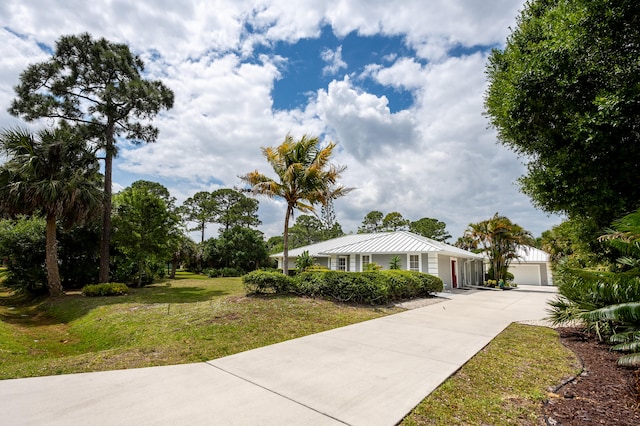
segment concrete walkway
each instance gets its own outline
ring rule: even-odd
[[[541,319],[545,316],[546,302],[554,296],[555,288],[522,286],[516,290],[499,292],[483,291],[442,295],[448,299],[444,302],[234,355],[204,363],[0,381],[0,423],[14,425],[366,425],[394,425],[425,397],[512,322]]]

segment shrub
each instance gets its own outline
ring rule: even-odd
[[[90,297],[106,296],[125,295],[129,293],[129,289],[126,284],[120,283],[103,283],[101,284],[93,284],[87,285],[82,288],[82,295]]]
[[[314,264],[314,260],[312,256],[310,256],[309,252],[305,250],[303,253],[296,257],[295,262],[296,269],[301,272],[303,272],[313,265]]]
[[[245,272],[238,268],[228,267],[224,267],[219,270],[219,276],[224,277],[239,277],[243,275],[244,273]]]
[[[279,272],[272,272],[258,270],[248,273],[241,278],[247,294],[287,293],[291,287],[291,278],[290,278]]]
[[[291,290],[298,294],[311,297],[320,297],[338,301],[368,304],[383,304],[398,300],[416,297],[423,297],[443,289],[443,283],[439,278],[419,272],[395,270],[391,271],[365,272],[324,271],[316,272],[309,271],[298,275],[293,281],[294,286]]]
[[[211,278],[213,278],[221,276],[221,271],[217,270],[219,269],[211,268],[204,268],[202,271],[203,274]]]

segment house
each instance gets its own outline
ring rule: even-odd
[[[508,271],[514,275],[514,282],[517,284],[548,286],[553,285],[553,279],[550,266],[550,257],[548,253],[533,247],[527,246],[519,246],[517,253],[517,258],[509,266]]]
[[[290,250],[289,255],[289,269],[295,268],[295,259],[305,251],[314,258],[315,262],[332,270],[351,271],[360,272],[365,271],[368,263],[375,263],[388,270],[392,257],[399,256],[401,260],[401,269],[427,273],[441,278],[446,289],[458,288],[470,285],[481,285],[484,279],[483,256],[406,231],[396,231],[367,234],[353,234]],[[278,260],[278,267],[282,268],[283,252],[270,256]]]

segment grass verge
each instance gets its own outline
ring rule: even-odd
[[[392,309],[352,306],[317,300],[294,297],[245,297],[240,278],[203,278],[182,273],[175,279],[132,291],[126,296],[88,298],[74,292],[61,299],[23,300],[0,288],[0,379],[107,370],[195,362],[212,359],[397,312],[400,309]]]
[[[541,424],[539,419],[541,403],[546,397],[547,388],[558,384],[565,378],[570,377],[579,371],[576,355],[560,343],[557,332],[549,328],[512,324],[459,370],[419,404],[402,422],[402,426],[427,425],[533,425]]]

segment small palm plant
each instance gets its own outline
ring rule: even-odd
[[[303,272],[305,271],[310,267],[314,265],[314,260],[312,256],[310,256],[309,252],[305,250],[303,253],[296,257],[295,263],[296,267],[299,272]]]
[[[396,255],[392,257],[389,264],[389,269],[393,270],[397,270],[401,269],[402,264],[401,261],[400,256]]]

